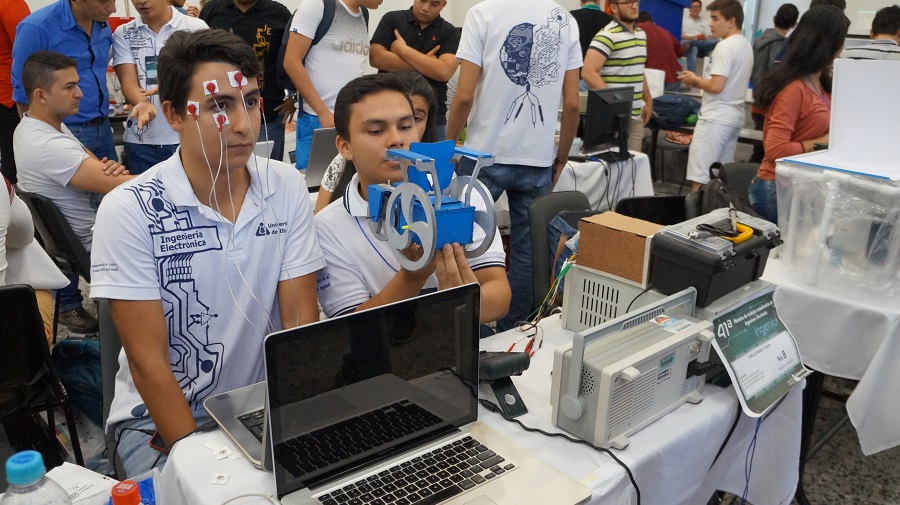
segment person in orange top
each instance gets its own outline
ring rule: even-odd
[[[823,5],[809,10],[803,16],[789,40],[785,61],[770,69],[763,78],[758,89],[757,106],[766,111],[763,133],[765,156],[756,176],[751,183],[748,196],[753,209],[767,220],[777,224],[778,214],[775,181],[775,160],[812,151],[817,143],[827,144],[831,105],[831,67],[834,59],[840,55],[849,24],[842,12],[836,7]]]
[[[4,0],[0,5],[0,173],[13,184],[17,183],[16,168],[13,150],[13,134],[19,122],[19,118],[16,106],[12,96],[11,70],[12,66],[12,48],[17,26],[20,21],[30,14],[30,9],[24,0]]]

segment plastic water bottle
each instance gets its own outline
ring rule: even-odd
[[[5,467],[9,486],[4,496],[0,501],[0,505],[73,505],[67,493],[56,483],[46,477],[46,470],[41,454],[36,451],[30,450],[17,453],[8,459]]]

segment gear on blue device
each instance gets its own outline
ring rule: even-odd
[[[466,257],[477,257],[484,253],[492,243],[496,230],[492,196],[484,184],[477,179],[480,168],[494,164],[494,155],[456,146],[452,140],[434,143],[413,143],[409,150],[391,149],[386,152],[387,159],[401,162],[404,180],[396,183],[370,185],[368,189],[370,226],[376,237],[389,243],[395,256],[402,267],[411,271],[419,270],[429,263],[437,250],[447,244],[458,243],[464,246],[473,244],[475,225],[484,231],[484,239],[475,247],[466,247]],[[472,176],[453,177],[454,159],[462,155],[477,160]],[[420,245],[424,253],[417,259],[408,258],[403,252],[413,243]],[[471,202],[473,191],[478,193],[485,206],[484,210],[477,209]]]

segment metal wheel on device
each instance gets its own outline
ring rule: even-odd
[[[410,271],[415,271],[419,270],[428,264],[434,256],[437,239],[436,220],[435,213],[428,196],[419,186],[411,183],[405,183],[395,188],[388,201],[386,214],[383,221],[385,234],[395,256],[402,267]],[[418,238],[423,253],[421,257],[416,260],[409,259],[403,253],[413,242],[413,234]],[[417,200],[422,207],[425,215],[425,221],[413,221],[414,204]],[[402,222],[407,223],[398,231],[398,225]]]
[[[458,176],[452,180],[447,190],[447,195],[462,202],[467,205],[474,206],[470,203],[472,190],[479,194],[485,206],[484,210],[475,209],[474,220],[476,225],[482,228],[485,235],[483,240],[475,249],[466,250],[466,258],[478,257],[487,251],[493,241],[496,230],[496,224],[493,206],[493,199],[487,187],[480,181],[469,176]]]

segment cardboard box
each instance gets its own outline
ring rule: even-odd
[[[649,284],[650,238],[664,226],[611,212],[606,212],[581,219],[577,263],[606,273],[619,280],[645,289]]]

